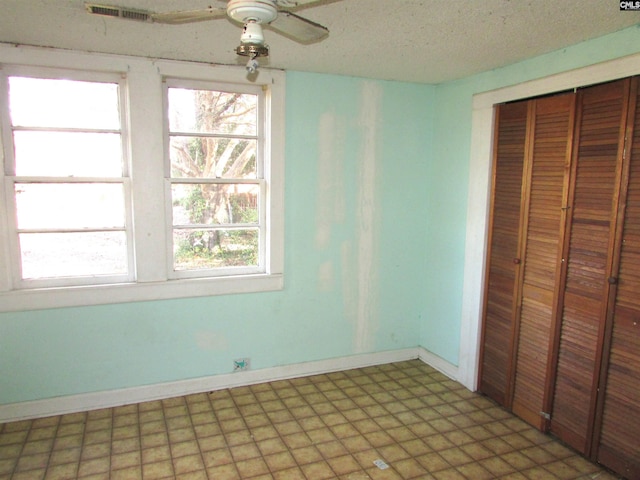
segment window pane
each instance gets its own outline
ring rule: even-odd
[[[9,100],[11,117],[13,126],[31,127],[46,127],[96,129],[120,129],[118,94],[118,85],[111,83],[86,82],[69,80],[13,77],[9,77]]]
[[[32,184],[21,183],[15,185],[17,211],[18,229],[50,229],[113,228],[124,227],[124,203],[123,186],[118,184]]]
[[[35,131],[15,131],[14,136],[16,174],[23,176],[54,176],[65,177],[70,176],[117,177],[122,175],[122,160],[121,139],[120,134],[100,133],[41,132]]]
[[[170,132],[209,133],[243,135],[257,135],[257,95],[236,93],[231,93],[208,90],[198,90],[175,88],[168,88]]]
[[[126,237],[124,232],[93,232],[91,233],[48,233],[20,234],[19,238],[22,258],[22,279],[57,278],[75,276],[118,274],[127,274],[127,258]]]
[[[256,178],[256,140],[251,140],[207,137],[185,136],[172,136],[170,140],[170,148],[172,177],[177,178]]]
[[[190,225],[251,224],[258,224],[258,212],[259,186],[254,184],[172,184],[173,225]]]
[[[207,230],[175,229],[174,234],[174,270],[190,270],[246,266],[258,266],[258,239],[259,235],[257,229],[228,230]]]

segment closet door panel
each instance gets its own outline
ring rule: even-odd
[[[527,115],[527,102],[502,105],[496,109],[496,151],[494,160],[493,179],[492,214],[490,221],[489,254],[486,284],[485,308],[483,318],[483,333],[481,359],[480,390],[501,404],[506,406],[509,377],[509,369],[514,318],[514,299],[516,279],[516,266],[513,261],[517,255],[520,218],[522,181]]]
[[[570,241],[568,245],[566,282],[564,288],[564,302],[551,425],[551,431],[578,450],[588,455],[592,437],[604,320],[606,315],[608,290],[607,273],[612,260],[613,236],[617,206],[614,200],[617,194],[626,112],[628,80],[583,89],[578,100],[578,138],[574,150],[577,154],[574,177],[575,186],[571,207]]]
[[[528,194],[524,222],[524,250],[521,283],[520,314],[517,325],[517,351],[512,410],[520,417],[539,428],[543,428],[544,421],[540,414],[543,409],[548,373],[550,340],[560,262],[562,231],[562,210],[567,186],[565,180],[570,161],[574,94],[565,94],[552,97],[535,100],[528,185]]]
[[[597,456],[597,461],[628,478],[640,479],[640,403],[637,398],[640,391],[640,335],[638,331],[640,322],[640,302],[636,301],[636,305],[631,308],[617,307],[612,339],[602,427]],[[636,283],[636,288],[640,289],[640,284]],[[636,273],[640,267],[637,263]]]
[[[599,462],[630,478],[640,478],[640,280],[640,100],[637,97],[630,160],[629,179],[626,202],[614,312],[606,380],[601,431],[597,456]]]

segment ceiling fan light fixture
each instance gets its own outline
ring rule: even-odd
[[[247,71],[250,75],[255,73],[259,66],[257,58],[263,56],[268,56],[269,52],[269,48],[264,43],[264,37],[260,23],[250,21],[244,25],[243,32],[241,36],[241,43],[236,49],[236,53],[241,56],[245,56],[249,57],[246,67]]]
[[[227,7],[227,13],[230,18],[244,24],[243,30],[241,36],[241,44],[235,49],[238,55],[250,57],[250,62],[255,58],[269,55],[269,48],[264,43],[264,36],[262,28],[262,24],[268,24],[277,18],[278,14],[275,1],[273,0],[229,0]]]
[[[265,57],[269,55],[269,47],[265,45],[249,44],[241,43],[236,49],[236,54],[242,56],[247,56],[253,58],[261,57]]]
[[[269,48],[264,43],[264,37],[260,23],[250,22],[244,25],[243,32],[241,36],[241,44],[236,49],[236,54],[243,56],[248,56],[252,58],[263,56],[268,56],[269,52]]]

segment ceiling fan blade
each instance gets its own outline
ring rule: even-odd
[[[289,11],[292,10],[296,11],[300,9],[306,8],[310,6],[315,6],[312,4],[319,4],[317,6],[329,4],[337,2],[343,0],[274,0],[279,10],[285,10]]]
[[[151,14],[152,21],[157,23],[172,24],[182,24],[216,19],[226,17],[226,7],[209,7],[205,9],[186,11],[178,11],[162,13],[157,13]]]
[[[276,19],[267,25],[277,32],[291,39],[300,43],[307,44],[313,43],[322,40],[328,36],[329,30],[325,27],[288,11],[279,11]]]

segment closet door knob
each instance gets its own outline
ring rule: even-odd
[[[513,263],[517,265],[521,263],[521,259],[519,258],[514,258],[513,261]]]
[[[612,276],[608,278],[608,283],[612,285],[614,285],[618,283],[618,281],[617,277],[614,277]]]

